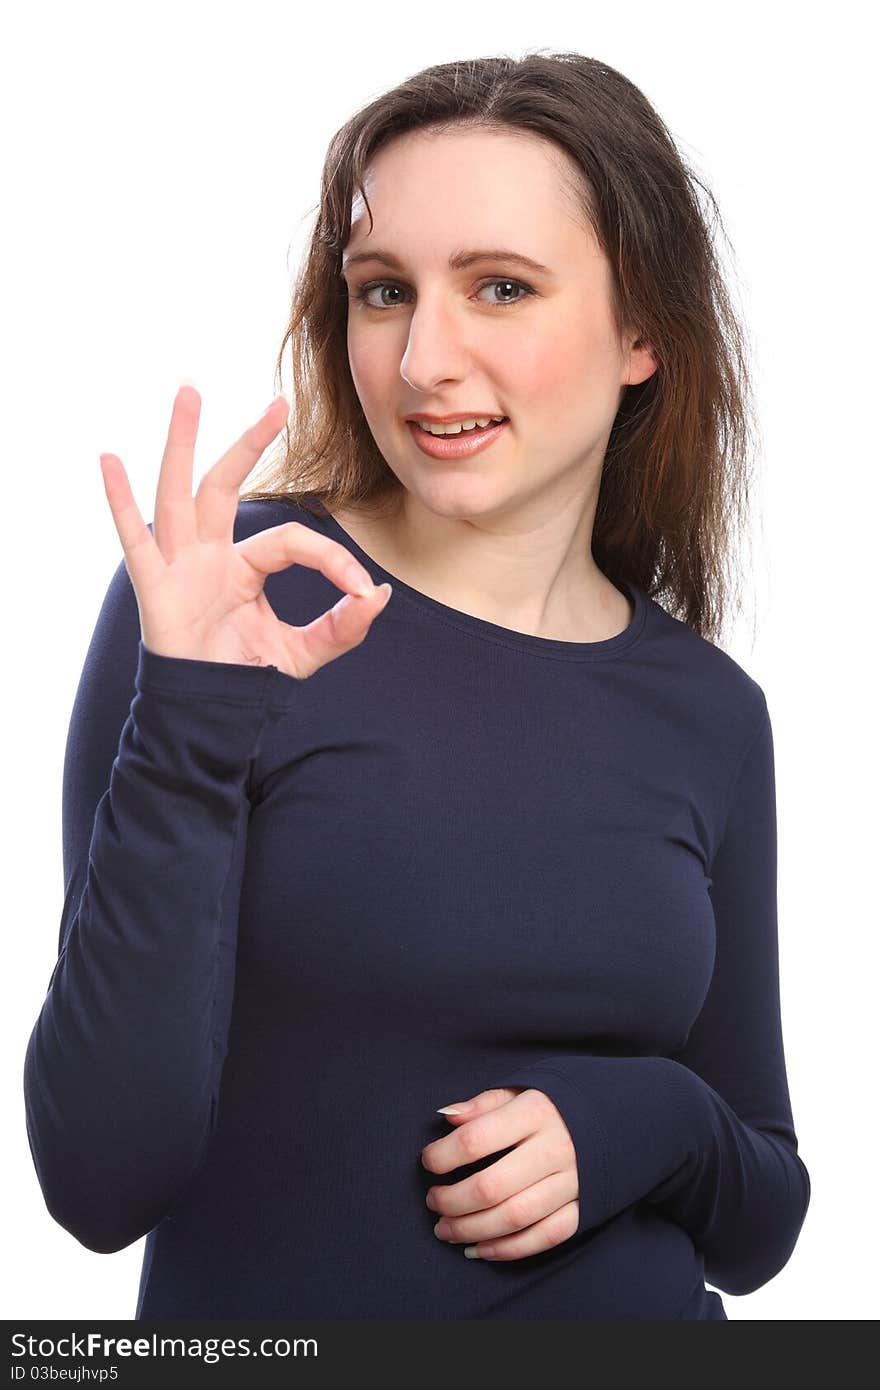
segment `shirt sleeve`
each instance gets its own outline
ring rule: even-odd
[[[90,1250],[113,1253],[147,1234],[165,1215],[200,1163],[214,1128],[232,998],[238,911],[248,819],[251,764],[268,723],[282,716],[295,700],[300,683],[278,669],[164,657],[143,647],[133,587],[122,561],[109,587],[89,648],[73,707],[65,753],[62,814],[65,890],[56,963],[26,1050],[23,1077],[27,1134],[38,1178],[50,1215]]]
[[[725,828],[711,867],[710,893],[716,924],[716,957],[710,989],[683,1048],[672,1056],[570,1056],[538,1059],[503,1078],[497,1085],[541,1089],[558,1107],[575,1146],[580,1189],[578,1234],[597,1226],[638,1200],[646,1200],[686,1230],[703,1253],[707,1280],[726,1294],[748,1294],[775,1277],[794,1250],[810,1201],[810,1176],[798,1154],[786,1073],[780,1012],[777,921],[777,853],[774,755],[771,721],[762,696],[762,717],[748,744],[732,786]]]

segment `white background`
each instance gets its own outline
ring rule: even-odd
[[[2,340],[4,510],[5,950],[3,1026],[4,1312],[5,1318],[133,1318],[144,1241],[112,1256],[88,1252],[48,1216],[27,1149],[21,1078],[25,1049],[54,965],[62,902],[61,779],[68,718],[94,623],[121,550],[103,490],[98,452],[120,455],[148,521],[175,388],[190,378],[204,398],[195,472],[198,478],[275,394],[274,364],[286,322],[290,288],[312,222],[327,141],[358,107],[424,66],[457,58],[574,49],[621,69],[659,110],[688,160],[713,189],[736,256],[734,288],[752,336],[762,435],[744,621],[726,648],[765,689],[775,730],[779,833],[779,909],[783,1023],[795,1126],[814,1189],[811,1206],[792,1260],[770,1284],[742,1299],[723,1295],[729,1319],[873,1319],[876,1237],[876,845],[875,528],[877,323],[874,84],[865,6],[646,4],[515,7],[506,3],[321,7],[305,28],[289,0],[226,7],[183,0],[145,5],[81,2],[22,5],[6,21],[0,76],[3,139]]]

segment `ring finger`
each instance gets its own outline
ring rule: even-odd
[[[455,1217],[442,1217],[435,1227],[437,1237],[453,1243],[470,1243],[497,1239],[523,1230],[535,1224],[572,1200],[570,1175],[561,1172],[552,1174],[493,1207],[477,1212]]]

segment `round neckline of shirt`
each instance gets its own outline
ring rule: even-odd
[[[643,631],[647,615],[647,598],[639,587],[628,579],[614,585],[633,603],[633,614],[627,627],[612,637],[592,642],[574,642],[522,633],[451,607],[414,588],[387,570],[365,551],[323,505],[319,504],[323,520],[336,537],[368,570],[376,583],[389,582],[392,586],[392,596],[398,595],[432,617],[469,635],[530,654],[565,660],[601,660],[618,656],[632,647]]]

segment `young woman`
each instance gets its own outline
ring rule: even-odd
[[[334,136],[325,167],[319,215],[293,306],[295,424],[255,490],[240,492],[289,413],[278,397],[191,491],[200,395],[185,385],[175,399],[150,527],[141,519],[120,460],[102,455],[106,493],[124,553],[97,622],[73,712],[64,779],[65,897],[57,963],[26,1053],[25,1086],[29,1140],[49,1212],[88,1249],[112,1252],[148,1236],[136,1317],[725,1319],[718,1292],[743,1295],[773,1279],[792,1253],[811,1195],[792,1120],[779,1015],[773,741],[765,693],[717,644],[732,515],[745,500],[749,388],[740,335],[690,174],[656,111],[621,73],[579,54],[474,60],[430,68],[373,102]]]

